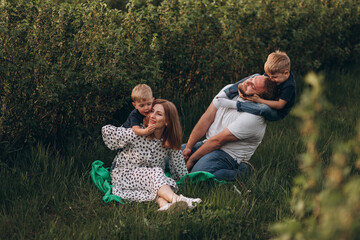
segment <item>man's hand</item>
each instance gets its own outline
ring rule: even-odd
[[[191,149],[186,147],[185,148],[182,153],[185,160],[185,162],[187,162],[191,154]]]
[[[189,173],[191,172],[191,170],[193,167],[196,161],[192,160],[190,160],[186,162],[186,167]]]

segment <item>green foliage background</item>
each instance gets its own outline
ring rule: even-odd
[[[39,139],[53,142],[66,137],[74,128],[92,131],[97,126],[109,121],[121,123],[131,108],[130,91],[140,81],[149,84],[153,89],[155,97],[172,100],[179,108],[185,130],[190,129],[198,117],[192,118],[187,109],[197,107],[203,110],[203,105],[191,106],[195,99],[208,99],[224,85],[238,80],[254,72],[263,72],[262,66],[268,54],[277,49],[286,51],[292,60],[292,68],[295,74],[302,74],[310,70],[317,70],[336,65],[344,65],[360,57],[360,18],[359,1],[341,0],[321,1],[314,0],[292,1],[253,0],[249,1],[227,0],[219,1],[199,0],[129,1],[117,10],[114,2],[108,2],[113,8],[98,0],[81,3],[83,1],[2,1],[0,6],[0,130],[0,141],[35,142]]]
[[[358,116],[360,115],[358,78],[360,67],[348,67],[360,58],[360,12],[359,1],[321,0],[283,1],[262,0],[228,1],[185,0],[173,1],[155,1],[137,0],[123,1],[109,0],[104,2],[76,0],[43,1],[1,0],[0,5],[0,189],[0,238],[9,239],[120,239],[266,239],[273,237],[280,239],[357,239],[360,227],[359,177],[360,161]],[[268,54],[277,49],[286,51],[292,60],[292,69],[295,73],[299,92],[302,97],[293,112],[298,118],[290,115],[283,121],[268,124],[266,136],[251,160],[257,171],[253,176],[220,186],[207,183],[194,185],[186,183],[179,193],[192,197],[201,197],[204,201],[195,210],[176,214],[159,214],[155,203],[129,203],[124,206],[103,203],[99,192],[90,181],[88,172],[92,161],[100,158],[109,167],[115,154],[105,148],[97,128],[109,122],[120,124],[131,110],[130,94],[132,87],[141,82],[147,83],[153,88],[155,97],[162,97],[173,101],[178,106],[185,132],[189,132],[199,118],[213,96],[223,86],[255,72],[263,73],[262,66]],[[325,76],[308,75],[304,84],[302,75],[310,70],[324,70]],[[16,144],[35,143],[19,149]],[[301,123],[300,132],[294,131],[297,123]],[[52,144],[64,140],[61,147]]]

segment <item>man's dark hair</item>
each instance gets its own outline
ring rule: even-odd
[[[278,90],[277,86],[275,82],[271,81],[269,77],[266,77],[265,80],[265,91],[259,95],[262,98],[268,100],[274,100],[276,99],[278,94]]]

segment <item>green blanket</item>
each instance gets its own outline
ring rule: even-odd
[[[91,178],[94,183],[99,190],[105,194],[103,197],[103,201],[107,203],[114,200],[120,203],[120,204],[124,204],[124,200],[118,196],[111,194],[111,189],[112,189],[110,172],[105,168],[103,166],[103,162],[97,160],[92,163],[92,168],[90,172]],[[210,180],[220,183],[226,183],[226,181],[220,181],[216,179],[214,175],[207,172],[197,172],[193,173],[190,173],[181,178],[176,184],[180,187],[185,181],[189,181],[192,183]]]

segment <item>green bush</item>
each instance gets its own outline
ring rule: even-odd
[[[1,87],[1,123],[3,134],[11,139],[24,138],[28,141],[34,141],[38,138],[65,136],[67,130],[77,126],[87,127],[94,124],[102,123],[128,100],[132,87],[139,82],[151,79],[155,81],[159,79],[159,65],[149,50],[149,45],[147,41],[147,29],[135,29],[140,32],[136,37],[132,36],[134,29],[126,28],[127,23],[131,17],[123,18],[118,11],[111,10],[101,3],[87,4],[80,6],[64,5],[60,7],[49,2],[41,3],[36,1],[12,6],[8,5],[2,6],[2,25],[1,42],[3,46],[1,68],[2,72]]]
[[[115,114],[126,116],[129,112],[131,89],[137,84],[143,82],[152,86],[155,96],[172,100],[181,110],[183,118],[188,116],[191,99],[202,99],[206,103],[223,85],[236,81],[249,74],[263,71],[263,65],[268,54],[277,49],[285,50],[292,60],[293,71],[297,74],[334,65],[342,65],[358,59],[360,54],[360,37],[357,33],[360,29],[360,4],[356,1],[324,1],[308,0],[292,2],[287,1],[257,0],[247,1],[227,0],[220,1],[200,0],[128,1],[126,10],[111,9],[103,2],[97,0],[81,4],[71,1],[61,4],[50,1],[2,1],[0,7],[0,106],[0,141],[34,142],[38,139],[53,140],[64,138],[75,128],[90,129],[111,120]],[[183,119],[185,126],[194,124]]]

